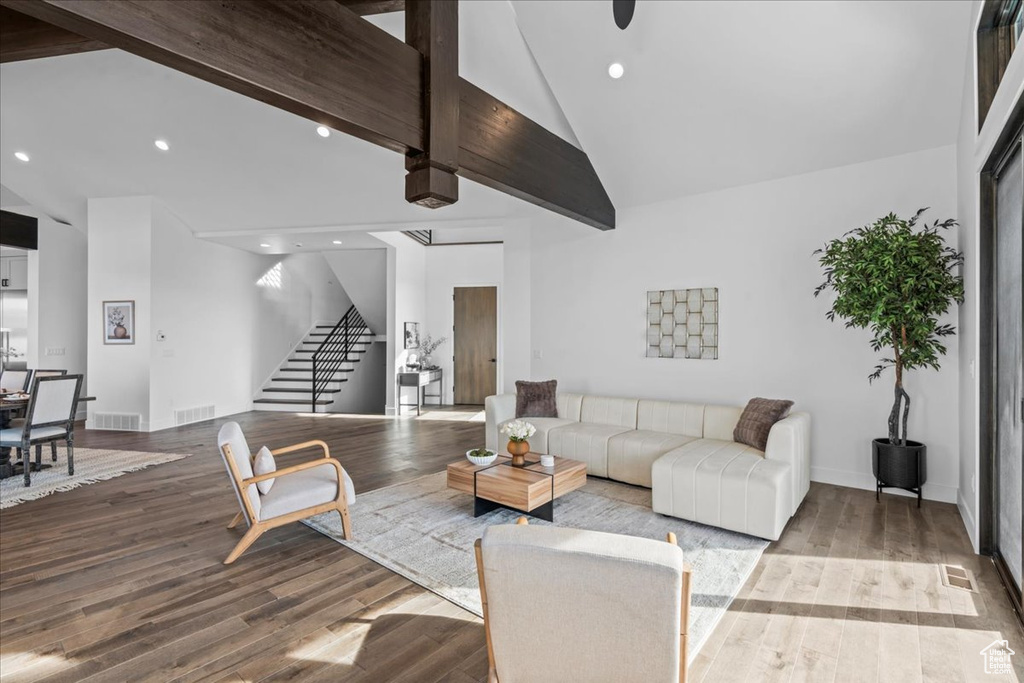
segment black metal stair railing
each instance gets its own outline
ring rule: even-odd
[[[345,362],[349,361],[355,346],[369,330],[362,316],[352,305],[331,331],[313,354],[312,363],[312,391],[311,406],[312,412],[316,412],[319,398],[323,394]]]

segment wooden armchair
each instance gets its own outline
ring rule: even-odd
[[[245,519],[249,529],[223,563],[231,564],[267,530],[332,510],[339,512],[345,539],[352,538],[348,507],[355,499],[354,487],[350,478],[338,461],[331,458],[327,444],[317,439],[270,451],[274,457],[311,448],[320,448],[322,453],[320,458],[260,475],[253,475],[252,455],[240,426],[233,421],[222,426],[218,435],[218,444],[241,509],[227,527],[232,529]],[[276,482],[268,493],[262,495],[256,484],[273,478]]]
[[[522,517],[516,525],[491,526],[475,544],[489,664],[488,683],[537,683],[542,681],[635,682],[680,683],[686,681],[688,624],[691,592],[691,570],[684,563],[674,535],[669,533],[667,543],[619,535],[557,527],[530,527]]]

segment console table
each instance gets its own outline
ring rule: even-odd
[[[425,398],[438,398],[438,405],[443,404],[444,389],[442,369],[412,371],[406,370],[397,372],[397,393],[396,398],[397,412],[400,416],[402,407],[416,407],[418,417],[421,413],[421,409]],[[402,403],[402,391],[402,387],[416,387],[416,403]],[[439,383],[439,394],[425,394],[426,387],[435,382]]]

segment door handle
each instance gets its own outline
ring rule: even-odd
[[[492,358],[491,357],[490,362],[495,363],[496,363],[496,358]]]

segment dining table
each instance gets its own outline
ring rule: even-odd
[[[15,413],[27,407],[28,400],[11,400],[4,398],[0,398],[0,429],[9,429]],[[11,448],[4,447],[0,449],[0,480],[13,476],[23,474],[23,463],[11,461]],[[31,463],[32,472],[50,468],[52,465],[43,463],[39,465]],[[79,403],[96,400],[92,395],[78,398]]]

